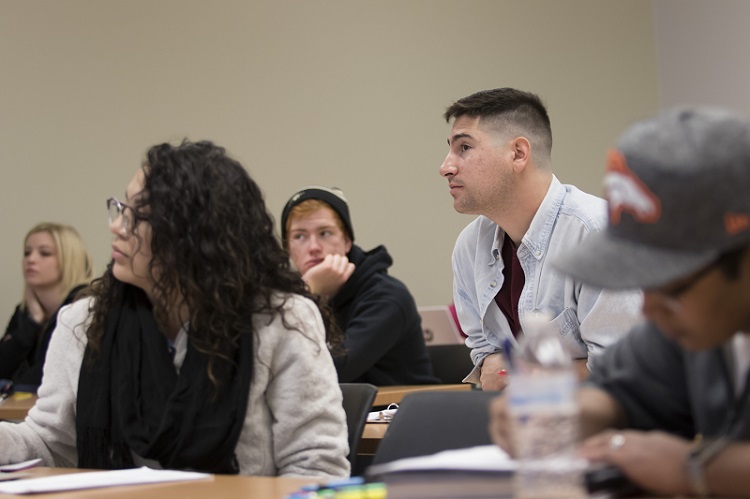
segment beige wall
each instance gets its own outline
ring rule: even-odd
[[[284,202],[298,187],[313,183],[341,187],[349,197],[358,243],[368,249],[382,242],[396,258],[392,273],[407,283],[420,305],[448,303],[451,299],[450,255],[456,235],[472,218],[454,213],[446,182],[436,172],[447,150],[447,127],[440,115],[452,101],[480,89],[511,85],[539,93],[548,102],[555,139],[553,166],[561,179],[598,194],[605,151],[627,123],[656,111],[658,103],[651,6],[649,0],[487,1],[404,0],[212,1],[180,0],[0,0],[0,212],[2,216],[0,311],[9,317],[23,287],[20,269],[22,236],[31,225],[46,219],[74,224],[86,239],[100,272],[109,258],[109,236],[105,221],[105,198],[122,193],[150,144],[184,138],[214,140],[239,158],[263,188],[271,211],[277,219]]]
[[[750,31],[746,28],[750,15],[750,2],[743,0],[657,0],[653,1],[656,52],[657,56],[661,107],[669,107],[689,104],[714,105],[725,107],[750,115],[750,67],[748,63],[747,50],[750,45]]]

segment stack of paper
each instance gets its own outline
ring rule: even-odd
[[[214,475],[203,473],[166,470],[159,470],[143,467],[142,468],[108,471],[101,471],[67,474],[36,478],[24,479],[11,482],[0,483],[0,493],[11,494],[28,494],[108,487],[194,480],[212,479]]]
[[[378,475],[391,473],[425,471],[444,471],[509,473],[513,472],[517,467],[517,462],[510,458],[506,452],[496,445],[484,445],[469,448],[443,451],[435,454],[403,459],[370,467],[367,474]]]

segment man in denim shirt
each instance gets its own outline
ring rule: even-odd
[[[475,367],[464,381],[481,384],[484,390],[503,389],[507,381],[507,366],[502,353],[506,345],[515,346],[528,318],[535,312],[548,313],[576,360],[580,378],[586,378],[588,358],[619,338],[640,320],[641,293],[605,291],[565,276],[549,266],[547,260],[577,244],[590,232],[603,230],[607,219],[605,201],[559,181],[551,171],[551,128],[547,111],[538,96],[511,87],[479,92],[455,102],[444,114],[447,122],[454,121],[448,141],[449,151],[439,173],[448,180],[456,212],[481,215],[462,231],[453,251],[454,299],[461,327],[468,336],[467,341]]]

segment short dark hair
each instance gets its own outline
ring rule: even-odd
[[[722,253],[716,262],[716,264],[722,272],[728,279],[733,280],[737,279],[740,274],[741,263],[747,251],[750,247],[750,245],[743,245],[742,247]]]
[[[547,110],[540,97],[535,94],[511,88],[506,87],[489,90],[484,90],[460,99],[449,106],[443,115],[446,122],[464,116],[476,117],[497,122],[505,127],[512,126],[531,136],[527,138],[549,156],[552,148],[552,135],[550,121]]]

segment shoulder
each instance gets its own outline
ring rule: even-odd
[[[73,336],[85,342],[86,338],[86,331],[91,320],[90,309],[94,299],[93,297],[86,297],[61,307],[58,314],[57,329],[64,329],[73,333]],[[59,335],[55,333],[54,337]]]
[[[601,355],[592,358],[592,373],[615,371],[620,366],[636,366],[641,362],[651,362],[655,365],[662,365],[678,363],[682,363],[683,350],[675,341],[668,338],[650,321],[643,321],[634,326],[629,332],[604,350]]]
[[[273,297],[274,303],[282,304],[282,310],[287,313],[302,320],[306,320],[321,316],[317,305],[310,299],[294,293],[275,293]]]
[[[292,361],[300,356],[315,357],[328,352],[325,340],[325,328],[317,305],[311,300],[296,294],[288,293],[276,293],[273,297],[273,306],[278,308],[255,315],[253,320],[255,355],[264,365],[272,365],[279,362]]]
[[[28,327],[38,327],[39,325],[33,321],[33,320],[22,306],[21,304],[18,304],[15,309],[10,321],[9,320],[8,329],[10,330],[17,329],[25,326]]]
[[[568,222],[578,224],[583,229],[587,231],[599,231],[606,227],[607,221],[607,204],[604,199],[582,191],[574,186],[565,184],[566,195],[560,209],[559,216],[568,220]]]
[[[370,276],[357,291],[347,305],[346,320],[341,315],[336,315],[342,328],[346,329],[348,334],[351,321],[356,320],[363,327],[369,327],[389,320],[394,317],[399,317],[406,325],[410,317],[417,317],[416,301],[405,284],[395,277],[382,273],[378,273]]]
[[[307,336],[309,331],[315,331],[315,336],[324,336],[324,330],[319,308],[312,300],[297,294],[276,292],[272,296],[272,306],[275,310],[254,315],[254,330],[262,336],[275,336],[281,338],[292,332],[297,332]]]
[[[89,316],[90,308],[93,303],[94,299],[93,297],[86,297],[61,307],[59,313],[59,320],[65,321],[69,321],[72,319],[87,319]]]
[[[396,277],[383,273],[373,274],[368,280],[367,284],[360,289],[358,295],[363,296],[371,296],[379,299],[401,303],[405,298],[412,299],[410,291],[404,283]]]

